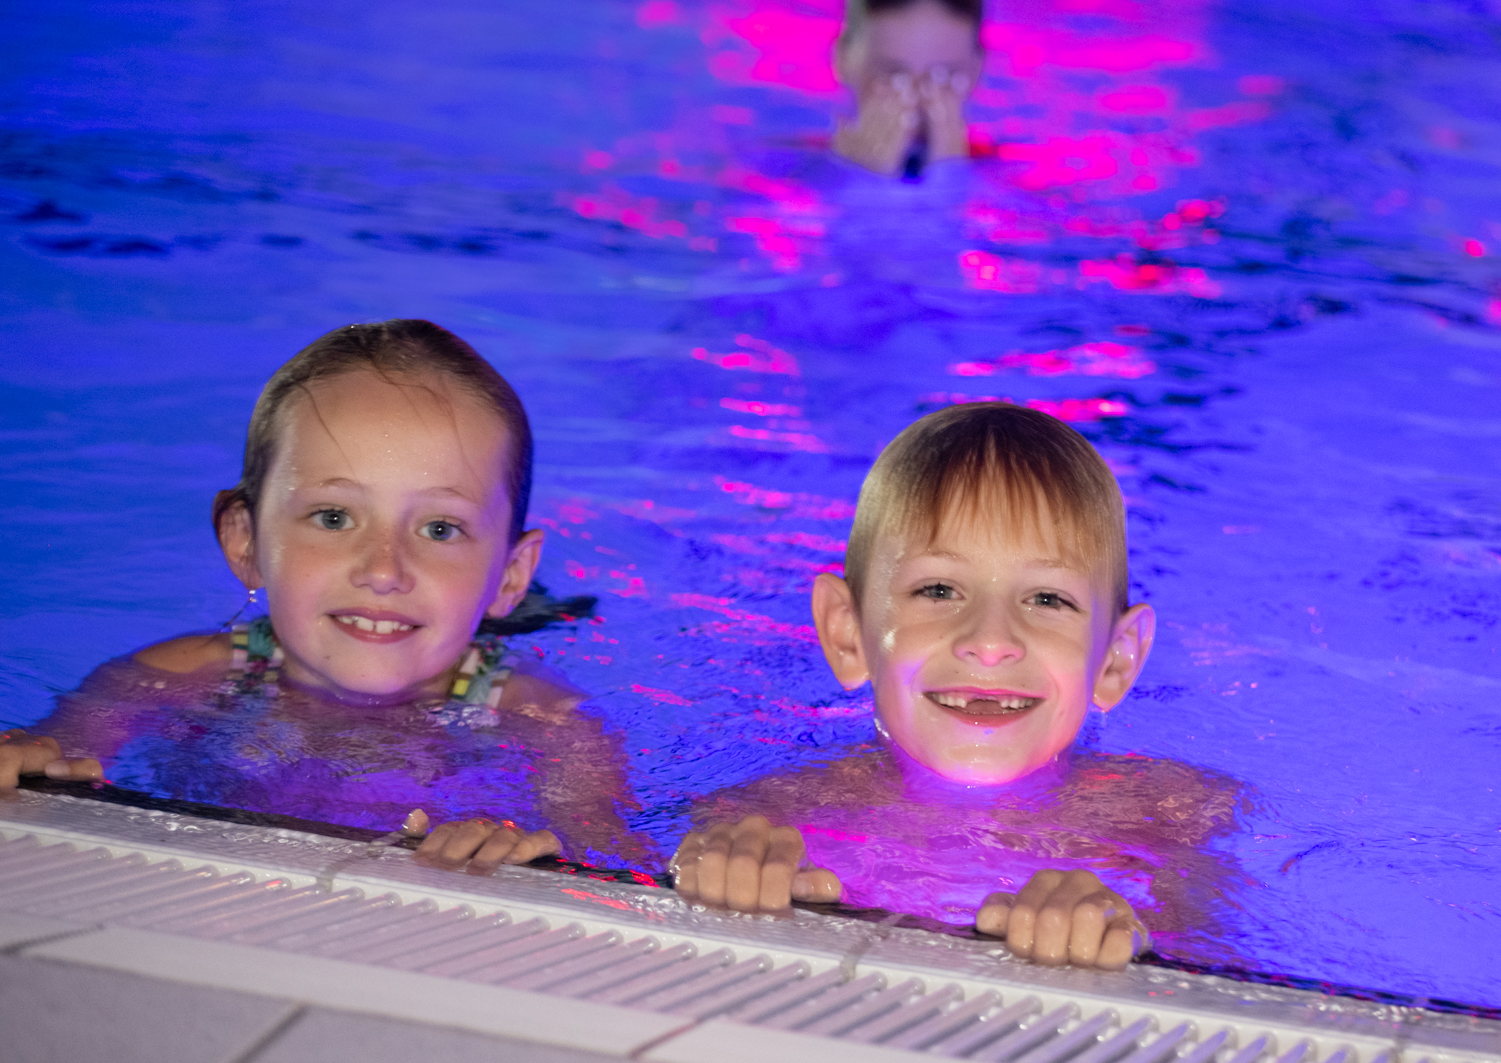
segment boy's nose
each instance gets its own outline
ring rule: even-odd
[[[1009,618],[1003,610],[992,609],[977,613],[972,617],[970,626],[955,643],[955,654],[962,660],[988,668],[995,667],[1009,660],[1019,660],[1025,656],[1025,648],[1016,636]]]
[[[381,529],[374,532],[368,540],[352,575],[353,585],[370,590],[377,594],[403,593],[411,590],[413,579],[406,560],[400,533]]]

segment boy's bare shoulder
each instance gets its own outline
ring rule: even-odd
[[[230,634],[222,633],[186,635],[151,645],[135,653],[132,659],[137,663],[174,674],[189,674],[211,666],[227,664],[231,657],[232,649]]]

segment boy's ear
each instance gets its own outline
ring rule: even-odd
[[[245,502],[237,502],[232,504],[221,513],[216,530],[220,546],[233,573],[248,590],[260,589],[264,584],[254,558],[254,533],[253,522]]]
[[[495,598],[486,610],[486,616],[497,618],[506,616],[519,604],[526,594],[539,563],[544,537],[543,529],[534,529],[524,533],[510,551],[501,582]]]
[[[869,671],[864,655],[859,622],[850,587],[844,580],[830,573],[820,573],[815,580],[812,592],[812,609],[815,626],[828,663],[841,685],[848,690],[859,686],[869,678]]]
[[[1155,614],[1150,605],[1143,603],[1130,608],[1113,624],[1110,643],[1094,684],[1093,703],[1103,711],[1108,711],[1121,701],[1129,691],[1144,665],[1153,643],[1155,632]]]

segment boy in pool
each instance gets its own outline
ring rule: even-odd
[[[962,107],[978,81],[983,59],[979,36],[983,13],[981,0],[849,0],[844,28],[835,48],[836,77],[856,96],[857,114],[853,121],[841,122],[831,144],[837,154],[877,173],[916,178],[929,163],[969,157],[970,147]]]
[[[501,723],[522,729],[530,747],[563,746],[576,755],[567,773],[540,754],[515,773],[535,781],[551,821],[594,849],[629,851],[612,799],[624,790],[608,767],[617,762],[596,723],[575,712],[579,695],[508,655],[499,639],[478,632],[485,617],[504,617],[524,598],[539,560],[544,533],[525,529],[534,448],[528,417],[512,387],[464,341],[425,320],[344,327],[321,337],[277,371],[260,394],[249,425],[241,482],[216,496],[212,518],[225,559],[252,596],[264,588],[269,614],[229,632],[180,637],[139,650],[130,664],[103,667],[49,724],[96,754],[112,755],[131,742],[151,741],[162,758],[200,758],[207,782],[191,795],[328,820],[346,805],[354,818],[399,816],[430,794],[435,780],[473,777],[466,788],[493,793],[497,743],[488,736]],[[448,844],[458,839],[478,872],[560,851],[556,835],[472,818],[442,825],[419,856],[448,864]],[[60,763],[54,749],[21,749],[19,738],[0,744],[0,784],[6,783],[7,754],[29,769],[86,776],[91,762]],[[114,706],[141,703],[135,688],[150,690],[146,714],[111,730]],[[216,713],[212,706],[227,686],[240,708]],[[252,760],[240,752],[249,746],[270,751]]]
[[[1032,876],[1018,892],[991,893],[978,910],[977,928],[1038,962],[1121,968],[1148,943],[1148,935],[1128,902],[1087,869],[1049,867],[1060,856],[1101,859],[1131,873],[1146,870],[1142,801],[1108,788],[1122,773],[1085,767],[1071,806],[1040,818],[1039,789],[1068,774],[1068,751],[1090,708],[1106,711],[1126,697],[1152,646],[1155,619],[1150,605],[1128,603],[1124,511],[1118,486],[1102,458],[1082,436],[1051,416],[1003,403],[977,403],[940,410],[908,427],[880,455],[861,489],[843,577],[819,574],[812,592],[813,619],[828,663],[846,690],[871,682],[878,731],[890,748],[834,762],[824,773],[769,778],[712,798],[700,821],[714,824],[687,836],[673,861],[680,891],[708,902],[748,909],[839,897],[840,883],[829,870],[805,867],[802,834],[742,811],[774,809],[858,844],[841,858],[867,867],[882,857],[871,838],[896,822],[913,825],[906,852],[917,859],[943,849],[931,874],[941,877],[983,826],[952,827],[964,815],[983,825],[1005,811],[1007,826],[1042,824],[1051,847],[1031,856]],[[880,872],[894,908],[919,869],[908,864]],[[1189,819],[1191,802],[1147,786],[1144,798],[1170,805]],[[1226,802],[1204,799],[1193,810],[1213,822]],[[1001,850],[1012,881],[1029,856]],[[1113,833],[1136,837],[1104,839],[1097,832],[1112,819]],[[954,881],[950,896],[974,887]]]

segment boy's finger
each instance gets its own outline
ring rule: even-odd
[[[1075,903],[1067,952],[1069,963],[1075,966],[1086,967],[1096,966],[1109,921],[1117,916],[1121,910],[1112,893],[1100,889]]]
[[[756,902],[759,909],[765,911],[779,911],[791,906],[794,882],[806,852],[800,831],[792,827],[779,827],[771,830],[761,868],[759,893]]]
[[[792,881],[791,894],[793,899],[806,902],[827,903],[837,902],[842,897],[842,884],[836,875],[827,869],[817,868],[808,868],[797,872]]]
[[[517,865],[525,864],[546,855],[561,855],[561,844],[556,835],[546,829],[528,833],[521,837],[504,861],[508,864]]]
[[[103,778],[102,767],[97,760],[90,758],[55,759],[44,766],[44,774],[51,779],[74,781],[97,781]]]
[[[1016,896],[1009,914],[1006,941],[1008,948],[1017,956],[1024,959],[1031,958],[1036,945],[1036,930],[1038,915],[1051,893],[1063,881],[1063,873],[1053,870],[1043,870],[1034,874]]]
[[[1094,965],[1103,970],[1123,970],[1145,944],[1144,929],[1134,917],[1119,916],[1110,921]]]
[[[980,933],[1001,938],[1007,938],[1009,919],[1017,898],[1015,894],[1004,892],[997,892],[989,895],[983,901],[976,918],[976,928]]]
[[[1091,872],[1073,871],[1066,874],[1055,872],[1060,877],[1037,912],[1031,954],[1032,961],[1052,967],[1068,963],[1073,933],[1075,910],[1085,898],[1101,889],[1100,881]],[[1090,951],[1091,957],[1097,949],[1099,937],[1103,932],[1103,921],[1095,924],[1096,944]]]
[[[733,830],[727,864],[724,903],[735,910],[752,911],[757,908],[761,895],[761,883],[763,868],[768,852],[771,830],[769,822],[762,816],[751,816],[742,820]]]

